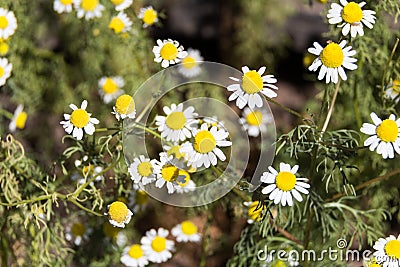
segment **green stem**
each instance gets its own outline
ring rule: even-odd
[[[72,198],[68,198],[67,200],[75,205],[81,209],[92,214],[100,217],[103,216],[103,215],[92,210],[87,208],[80,204],[77,200]]]
[[[145,126],[141,125],[137,123],[136,123],[134,127],[136,127],[136,128],[144,130],[144,131],[149,133],[159,138],[159,139],[163,140],[163,139],[160,134],[156,132],[153,130],[152,130]]]
[[[95,132],[105,132],[110,131],[121,130],[121,129],[117,127],[113,127],[111,128],[101,128],[95,129]]]
[[[337,84],[336,85],[335,89],[331,102],[326,118],[322,128],[321,131],[322,134],[325,132],[329,124],[336,100],[337,96],[341,81],[341,78],[339,78],[339,80]],[[321,140],[322,136],[321,134],[321,138],[320,138]]]
[[[274,100],[264,95],[264,96],[267,101],[272,103],[278,106],[284,110],[299,118],[303,120],[305,120],[305,118],[298,112],[285,106]]]
[[[0,108],[0,115],[2,115],[8,119],[12,120],[14,115],[14,114],[4,109]]]

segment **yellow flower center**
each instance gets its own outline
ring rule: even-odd
[[[18,129],[22,129],[26,126],[25,125],[27,118],[27,113],[23,111],[17,116],[16,121],[16,126]]]
[[[276,184],[278,188],[284,191],[288,191],[292,190],[295,187],[296,183],[296,177],[293,173],[289,172],[279,172],[277,176],[276,177]]]
[[[186,235],[192,235],[197,233],[197,228],[195,224],[194,224],[190,221],[185,221],[181,223],[182,232]]]
[[[168,181],[169,182],[175,181],[179,174],[179,170],[176,166],[169,164],[167,164],[162,167],[161,174],[164,180]]]
[[[119,201],[115,201],[110,205],[108,214],[110,218],[118,223],[121,223],[126,220],[126,219],[128,215],[128,209],[125,203]]]
[[[8,21],[6,17],[7,16],[0,16],[0,29],[5,29],[8,25]]]
[[[88,175],[93,173],[94,171],[94,166],[91,164],[88,165],[83,167],[82,170],[83,175],[87,176]]]
[[[393,83],[392,88],[395,93],[399,94],[400,92],[400,80],[394,80]]]
[[[5,73],[4,68],[0,67],[0,76],[1,78],[4,74]]]
[[[148,9],[144,12],[143,17],[143,22],[148,25],[153,25],[157,18],[157,12],[155,10],[151,9]]]
[[[156,236],[151,243],[151,246],[153,250],[157,252],[161,252],[165,250],[166,248],[166,241],[168,241],[164,238],[159,236]]]
[[[114,30],[115,33],[120,33],[124,30],[125,26],[124,22],[120,18],[116,17],[113,17],[109,25],[109,28]]]
[[[103,231],[105,235],[106,236],[113,239],[114,238],[117,236],[120,231],[120,228],[116,227],[115,227],[112,225],[107,221],[106,221],[103,226]]]
[[[253,70],[245,73],[242,77],[242,87],[244,91],[248,94],[254,94],[262,90],[263,88],[263,83],[261,75],[257,72],[257,71]]]
[[[125,1],[123,0],[111,0],[111,2],[115,5],[119,5],[123,3]]]
[[[263,208],[258,205],[260,205],[259,203],[261,202],[257,201],[253,201],[248,208],[248,214],[249,218],[253,220],[254,221],[260,221],[261,219],[261,214],[263,210]]]
[[[178,55],[178,50],[176,46],[172,43],[167,43],[165,44],[164,44],[160,51],[160,54],[163,59],[168,60],[175,60]]]
[[[363,16],[362,10],[358,4],[354,2],[350,2],[345,6],[344,7],[342,11],[342,17],[344,21],[351,24],[356,22],[360,22],[362,20]]]
[[[3,56],[7,54],[9,50],[9,46],[6,42],[2,41],[0,41],[0,55]],[[0,74],[0,78],[4,73],[4,72],[3,68],[0,67],[2,71],[1,73],[0,71],[1,76]]]
[[[311,65],[316,58],[316,55],[312,54],[307,52],[304,56],[303,59],[303,66],[307,68]]]
[[[124,114],[126,115],[131,113],[134,112],[135,108],[135,103],[132,97],[129,95],[124,94],[124,95],[119,96],[116,101],[115,107],[116,111],[120,114]]]
[[[152,174],[153,170],[153,168],[150,162],[146,162],[146,161],[138,164],[137,170],[139,174],[140,175],[146,177],[150,176]]]
[[[204,130],[197,133],[194,139],[194,143],[193,146],[196,151],[204,154],[212,151],[216,146],[216,141],[213,135],[208,130]]]
[[[184,154],[180,152],[180,145],[176,145],[171,147],[170,148],[167,152],[168,157],[169,156],[173,155],[177,160],[178,158],[178,160],[184,156]]]
[[[184,58],[182,62],[183,66],[184,67],[188,69],[190,69],[196,66],[197,65],[196,60],[192,57],[188,56]]]
[[[74,223],[71,228],[71,232],[76,236],[82,236],[84,235],[86,231],[86,227],[81,223]]]
[[[341,66],[343,62],[344,58],[344,54],[342,48],[337,44],[333,42],[331,42],[324,48],[320,55],[320,58],[322,62],[326,67],[331,68],[337,68]]]
[[[393,257],[397,259],[400,259],[400,240],[392,240],[388,242],[387,242],[385,246],[385,250],[386,254],[390,257]]]
[[[86,11],[93,11],[95,10],[99,3],[99,1],[97,0],[82,0],[81,4],[81,8]]]
[[[60,2],[64,5],[69,5],[73,3],[73,0],[60,0]]]
[[[175,130],[183,129],[186,123],[186,117],[185,117],[183,112],[173,112],[169,114],[166,119],[166,124],[170,129]]]
[[[387,119],[383,121],[382,122],[378,127],[377,126],[376,133],[377,135],[382,141],[387,142],[393,142],[397,139],[399,132],[398,126],[394,120]]]
[[[73,111],[70,118],[71,123],[76,127],[81,128],[85,127],[89,122],[90,118],[89,114],[84,110],[82,109],[77,109]]]
[[[261,111],[253,111],[255,112],[251,112],[246,116],[246,120],[249,125],[255,126],[259,126],[262,122],[263,118],[262,113]]]
[[[180,169],[178,175],[179,176],[186,176],[183,179],[179,180],[175,181],[182,187],[184,187],[188,184],[190,180],[190,175],[187,171]],[[183,180],[183,183],[182,181]]]
[[[318,2],[323,3],[323,4],[327,3],[328,0],[318,0]]]
[[[369,267],[380,267],[382,266],[376,263],[372,263],[374,264],[370,264]]]
[[[145,191],[138,189],[135,194],[135,203],[139,205],[143,205],[147,203],[149,198],[148,194]]]
[[[140,245],[136,244],[131,246],[128,252],[128,254],[131,258],[138,259],[142,257],[143,257],[144,254],[142,249]]]
[[[111,78],[106,78],[106,79],[102,87],[104,93],[109,94],[115,93],[118,89],[118,86],[115,81]]]

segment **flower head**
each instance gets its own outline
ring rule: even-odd
[[[163,152],[161,153],[160,154],[160,161],[155,164],[154,168],[154,172],[155,172],[157,176],[156,187],[161,188],[166,184],[168,191],[169,194],[172,194],[176,190],[175,185],[177,184],[176,181],[179,175],[179,169],[174,165],[171,162],[173,158],[172,156],[168,156],[167,153]]]
[[[0,86],[3,86],[6,82],[6,81],[11,75],[12,68],[12,64],[8,62],[8,59],[6,58],[0,58]]]
[[[104,180],[104,176],[100,174],[103,170],[103,167],[99,166],[97,166],[91,162],[88,161],[88,156],[84,156],[81,160],[75,160],[75,166],[79,171],[79,173],[71,177],[72,180],[76,180],[79,185],[85,183],[87,179],[96,176],[95,180],[93,181],[99,182]]]
[[[261,220],[265,214],[266,212],[265,206],[259,201],[258,200],[256,201],[246,202],[242,203],[248,208],[247,212],[248,218],[247,223],[252,224]]]
[[[120,201],[116,201],[109,205],[108,206],[108,213],[104,214],[109,216],[109,221],[113,226],[123,228],[126,226],[124,225],[129,223],[133,214],[128,208],[125,203],[124,203]]]
[[[145,158],[142,154],[138,157],[134,158],[133,162],[131,164],[128,169],[131,176],[131,178],[136,184],[141,183],[139,184],[145,185],[150,183],[156,180],[154,171],[154,167],[157,161],[158,160],[150,160],[149,158]]]
[[[376,11],[368,10],[361,10],[366,4],[366,2],[357,3],[355,2],[348,2],[345,0],[340,0],[340,4],[336,3],[332,3],[327,15],[328,21],[331,24],[340,24],[339,27],[342,27],[342,33],[345,37],[350,31],[351,37],[356,37],[358,33],[362,37],[364,34],[363,25],[367,26],[368,28],[372,29],[376,19],[374,15]]]
[[[398,103],[400,99],[399,94],[400,96],[400,80],[398,79],[394,80],[393,81],[389,86],[389,87],[386,91],[386,97],[393,100],[397,103]]]
[[[186,142],[183,144],[181,146],[180,152],[185,154],[185,158],[188,162],[188,166],[192,166],[197,168],[203,166],[207,168],[211,165],[215,166],[217,163],[217,158],[222,161],[226,161],[226,157],[219,147],[228,147],[232,145],[232,142],[226,140],[230,134],[223,129],[219,129],[215,126],[212,126],[210,130],[207,123],[203,123],[199,129],[192,129],[192,135],[194,140],[191,142]]]
[[[389,118],[382,121],[373,111],[370,115],[372,120],[374,124],[368,123],[363,123],[362,128],[359,130],[363,133],[371,136],[364,141],[364,146],[368,146],[371,151],[377,149],[377,153],[381,155],[384,159],[389,158],[394,158],[394,152],[400,154],[400,118],[396,120],[396,116],[392,113]]]
[[[135,103],[133,99],[130,95],[124,94],[117,98],[112,114],[114,114],[117,120],[124,119],[127,117],[131,119],[135,118],[136,114]]]
[[[246,107],[243,112],[243,117],[239,119],[239,121],[243,126],[246,131],[247,131],[249,136],[251,136],[255,137],[259,136],[260,132],[265,133],[267,130],[267,126],[270,122],[271,124],[272,118],[270,114],[269,114],[264,110],[259,109],[251,110],[252,109]]]
[[[281,203],[284,207],[287,203],[289,206],[293,206],[293,200],[292,195],[297,201],[301,202],[303,199],[299,192],[304,194],[308,194],[310,192],[305,188],[310,188],[310,184],[306,183],[309,180],[305,178],[297,178],[295,175],[299,167],[298,164],[291,168],[289,164],[280,163],[280,171],[278,172],[271,166],[268,168],[270,172],[264,172],[261,178],[260,177],[261,182],[269,184],[262,191],[263,194],[269,194],[269,199],[274,201],[275,204]]]
[[[86,21],[94,18],[100,18],[102,15],[102,11],[104,10],[104,6],[100,4],[99,0],[74,0],[74,6],[77,11],[77,18],[81,18],[85,17]]]
[[[273,84],[277,83],[277,79],[272,75],[266,75],[262,76],[266,70],[265,66],[260,68],[258,71],[254,70],[250,70],[246,65],[242,69],[243,75],[241,79],[231,77],[229,78],[233,80],[240,83],[229,85],[226,90],[233,92],[230,96],[228,100],[232,101],[236,99],[236,105],[242,110],[247,104],[251,108],[258,107],[262,107],[263,103],[262,98],[259,93],[271,98],[276,97],[277,93],[271,89],[277,90],[279,88]]]
[[[99,120],[95,118],[91,118],[91,113],[86,112],[87,105],[87,101],[83,100],[80,108],[73,104],[68,105],[74,111],[70,114],[64,114],[65,121],[61,121],[60,123],[68,134],[72,134],[72,136],[78,140],[81,140],[83,136],[83,129],[87,135],[92,135],[95,130],[94,124],[98,124]]]
[[[73,4],[73,0],[54,0],[53,4],[53,8],[56,12],[60,14],[63,13],[68,13],[72,12]]]
[[[163,228],[159,228],[158,230],[152,229],[146,232],[146,235],[141,238],[141,242],[144,253],[148,260],[155,263],[160,263],[165,262],[172,257],[171,251],[174,251],[174,243],[172,240],[168,240],[167,238],[169,231]]]
[[[400,235],[396,238],[395,236],[391,235],[389,237],[385,238],[381,238],[377,241],[373,247],[376,251],[373,255],[375,256],[376,261],[384,267],[396,267],[400,266]]]
[[[98,84],[99,88],[99,94],[102,96],[104,103],[108,104],[109,103],[124,93],[125,92],[121,89],[124,85],[125,84],[123,78],[119,76],[114,76],[116,77],[103,77],[99,80]]]
[[[188,221],[184,221],[181,223],[172,228],[171,232],[173,236],[175,236],[177,241],[180,242],[199,242],[202,236],[198,233],[198,229],[196,225],[192,222],[187,220]]]
[[[120,261],[126,266],[131,267],[143,267],[149,264],[147,257],[144,254],[143,250],[142,245],[138,244],[134,244],[132,245],[124,248]]]
[[[111,4],[114,4],[116,12],[117,11],[121,11],[126,9],[131,6],[131,5],[133,2],[133,0],[109,0],[113,3]]]
[[[334,42],[329,42],[324,48],[318,43],[314,41],[314,47],[308,49],[309,52],[313,54],[318,56],[313,62],[309,69],[311,71],[315,71],[321,66],[318,77],[318,80],[322,80],[326,76],[326,83],[332,82],[337,84],[339,75],[343,80],[347,80],[347,77],[344,68],[351,70],[356,70],[358,65],[354,64],[358,59],[352,58],[357,52],[350,46],[345,47],[347,42],[344,40],[338,44]]]
[[[160,63],[161,61],[161,67],[166,68],[170,65],[180,62],[181,60],[187,56],[187,52],[185,51],[184,50],[183,46],[179,45],[179,42],[169,39],[163,41],[159,39],[157,41],[157,45],[153,47],[153,52],[155,56],[154,62]]]
[[[187,56],[184,58],[178,68],[179,73],[188,78],[196,76],[201,72],[200,63],[200,62],[204,60],[204,58],[200,55],[200,51],[195,49],[189,48],[187,52],[188,52]]]
[[[156,10],[154,10],[152,6],[147,6],[149,7],[144,7],[140,9],[138,17],[140,19],[143,21],[143,27],[145,28],[154,24],[158,22],[158,14]]]
[[[178,176],[175,187],[176,193],[181,193],[179,194],[191,192],[195,190],[196,186],[196,185],[191,178],[189,172],[185,170],[181,169],[179,169]]]
[[[114,16],[111,20],[109,24],[109,28],[113,30],[116,34],[128,32],[131,28],[132,24],[132,22],[126,14],[122,12],[121,12],[116,16]]]
[[[15,16],[13,12],[5,9],[4,8],[0,8],[0,39],[6,40],[7,39],[14,34],[16,29],[17,29],[17,21]]]
[[[12,119],[9,125],[9,129],[11,132],[15,132],[16,129],[22,129],[26,126],[25,125],[27,118],[27,113],[23,111],[23,105],[19,104],[21,105],[18,105],[15,111]]]
[[[81,244],[83,240],[87,240],[88,239],[88,235],[92,232],[92,228],[87,228],[84,224],[79,222],[75,222],[75,223],[67,225],[65,235],[66,240],[73,242],[77,247]]]

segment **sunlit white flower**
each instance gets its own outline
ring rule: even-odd
[[[178,178],[176,179],[176,183],[175,187],[176,193],[181,193],[179,194],[191,192],[195,190],[196,186],[196,185],[193,180],[192,180],[188,171],[181,169],[180,169],[178,174]]]
[[[83,136],[83,129],[87,135],[92,135],[95,130],[94,124],[98,124],[99,120],[95,118],[91,118],[91,113],[86,112],[87,105],[87,101],[83,100],[80,108],[73,104],[68,105],[74,111],[70,114],[64,114],[65,121],[61,121],[60,123],[68,134],[72,134],[72,136],[78,140],[81,140]]]
[[[132,119],[135,118],[136,114],[135,104],[134,100],[130,95],[124,94],[117,98],[112,114],[114,114],[117,120],[128,118]]]
[[[143,267],[149,264],[147,257],[144,254],[144,252],[141,245],[139,244],[134,244],[132,245],[124,248],[120,261],[126,266],[129,267]]]
[[[5,84],[7,79],[11,76],[12,67],[13,67],[11,63],[9,63],[7,58],[0,58],[0,87],[4,85]]]
[[[63,13],[68,13],[72,12],[73,4],[73,0],[54,0],[53,4],[53,8],[56,12],[60,14]]]
[[[125,84],[123,78],[119,76],[114,76],[116,77],[103,77],[99,80],[98,84],[99,88],[99,93],[103,99],[104,103],[108,104],[109,103],[124,93],[125,92],[121,89],[124,85]]]
[[[15,16],[13,12],[5,9],[4,8],[0,8],[0,39],[6,40],[7,39],[14,34],[17,28],[17,21]]]
[[[232,142],[226,140],[230,134],[222,128],[218,129],[216,126],[212,126],[210,130],[207,123],[203,123],[199,129],[192,129],[192,135],[194,138],[193,142],[186,142],[183,144],[181,146],[180,152],[185,154],[185,158],[188,162],[188,166],[192,166],[197,168],[203,166],[207,168],[211,165],[215,166],[217,163],[217,158],[222,161],[226,161],[226,156],[219,147],[228,147],[232,145]]]
[[[154,167],[157,161],[156,159],[150,160],[149,158],[145,158],[142,154],[138,157],[134,158],[133,162],[130,165],[128,170],[134,183],[140,183],[144,185],[148,184],[156,180],[154,171]]]
[[[126,227],[124,226],[129,223],[133,214],[127,207],[126,204],[120,201],[116,201],[109,205],[108,206],[108,213],[104,213],[109,217],[109,221],[113,226],[122,228]]]
[[[168,193],[171,194],[176,190],[175,185],[177,184],[176,181],[179,175],[179,169],[174,165],[171,162],[173,158],[172,156],[168,156],[167,153],[163,152],[161,153],[160,154],[160,161],[155,163],[154,168],[154,172],[155,172],[157,176],[156,187],[161,188],[166,184],[167,190],[168,188]]]
[[[23,129],[25,126],[27,118],[27,113],[23,111],[24,108],[22,104],[18,105],[15,111],[12,119],[9,125],[9,128],[10,132],[15,132],[16,129]]]
[[[357,59],[353,58],[356,53],[356,51],[350,46],[345,47],[347,42],[348,41],[343,40],[338,44],[334,42],[330,42],[323,48],[319,43],[315,42],[313,43],[314,47],[309,48],[308,51],[313,54],[318,56],[313,62],[311,66],[308,69],[311,71],[316,71],[320,66],[320,70],[318,76],[318,80],[326,79],[326,83],[332,82],[337,84],[339,76],[344,80],[347,80],[347,76],[344,70],[344,68],[351,70],[357,69],[357,65],[353,63],[357,62]]]
[[[189,48],[187,51],[187,55],[182,61],[178,68],[179,73],[188,78],[196,76],[201,72],[201,68],[200,65],[202,60],[203,62],[204,58],[200,55],[200,51],[195,49]]]
[[[246,202],[242,203],[247,207],[247,217],[248,215],[247,223],[252,224],[261,220],[265,214],[266,212],[265,206],[259,201],[249,201],[251,202]]]
[[[362,127],[360,130],[363,134],[372,135],[364,141],[364,146],[369,146],[370,151],[374,151],[376,149],[377,153],[381,155],[384,159],[389,158],[394,158],[395,152],[400,154],[400,118],[396,120],[396,116],[392,113],[389,118],[382,121],[373,111],[370,115],[372,120],[374,124],[368,123],[363,123]]]
[[[272,166],[268,167],[269,172],[264,172],[261,178],[260,177],[261,182],[269,184],[262,191],[263,194],[269,194],[269,199],[274,201],[275,204],[281,203],[283,207],[287,204],[289,206],[293,206],[293,200],[292,195],[297,201],[301,202],[303,199],[299,192],[304,194],[308,194],[310,192],[305,188],[310,188],[310,184],[306,183],[309,180],[306,178],[297,178],[295,174],[300,166],[296,165],[291,168],[289,164],[280,163],[280,170],[278,173]]]
[[[328,21],[331,24],[339,24],[339,27],[343,27],[342,29],[342,33],[345,37],[350,31],[351,37],[356,37],[358,33],[361,37],[364,35],[363,25],[367,26],[368,28],[372,29],[376,19],[374,15],[376,11],[368,10],[361,10],[367,4],[364,1],[359,3],[353,2],[348,2],[345,0],[340,0],[340,4],[336,3],[332,3],[327,15]]]
[[[373,255],[374,255],[376,260],[381,266],[386,267],[396,267],[400,266],[400,234],[397,238],[393,235],[388,236],[390,237],[385,238],[381,238],[377,241],[373,247],[376,251]]]
[[[179,42],[169,39],[163,41],[159,39],[157,41],[157,45],[153,47],[153,52],[155,56],[154,61],[158,63],[162,62],[161,63],[161,67],[166,68],[170,65],[180,62],[181,60],[187,56],[187,52],[185,51],[184,50],[183,46],[179,45]]]
[[[229,85],[227,88],[228,91],[233,92],[230,96],[228,100],[232,101],[236,99],[236,105],[242,110],[247,104],[251,108],[258,107],[262,107],[263,103],[260,93],[268,97],[272,98],[277,96],[277,92],[273,91],[278,89],[278,87],[274,85],[278,80],[272,75],[266,75],[262,76],[265,72],[266,68],[265,66],[261,67],[258,71],[254,70],[250,70],[246,65],[242,69],[243,75],[241,79],[233,77],[229,78],[233,80],[240,83]]]
[[[84,224],[79,222],[76,222],[72,224],[68,224],[65,229],[65,236],[66,240],[73,242],[76,246],[79,246],[82,242],[84,240],[88,240],[88,237],[92,230],[91,228],[87,228]]]
[[[391,83],[386,91],[386,97],[389,99],[393,100],[397,103],[399,102],[400,98],[400,80],[393,80],[393,82]]]
[[[74,6],[77,11],[77,18],[81,18],[85,17],[86,21],[94,18],[99,18],[102,16],[102,12],[104,9],[104,5],[100,4],[99,0],[74,0]]]
[[[167,238],[169,231],[160,227],[158,230],[152,229],[146,232],[146,235],[141,238],[141,242],[144,253],[148,260],[155,263],[160,263],[165,262],[172,257],[172,251],[174,251],[174,243],[172,240],[168,240]]]
[[[115,6],[115,10],[117,11],[121,11],[126,9],[132,5],[133,1],[134,0],[110,0]]]
[[[184,221],[181,223],[172,228],[171,232],[173,236],[175,236],[177,241],[180,242],[199,242],[202,236],[198,233],[198,229],[196,225],[192,222],[187,220],[188,221]]]
[[[156,125],[158,126],[158,130],[161,134],[161,137],[165,138],[167,142],[168,141],[183,141],[187,138],[191,138],[191,124],[195,123],[194,118],[198,115],[194,111],[194,107],[190,106],[183,110],[183,104],[181,103],[177,105],[173,103],[170,108],[168,106],[164,106],[163,111],[168,116],[163,116],[157,115],[155,119],[156,119]]]
[[[114,16],[111,20],[109,24],[109,28],[113,30],[114,32],[118,34],[121,33],[129,32],[132,26],[132,22],[126,14],[122,12],[121,12],[116,16]]]
[[[247,131],[249,136],[258,137],[261,131],[261,133],[265,133],[267,130],[267,125],[272,122],[272,118],[270,114],[268,114],[266,110],[262,109],[258,109],[252,110],[251,109],[246,107],[243,112],[243,117],[239,119],[239,121],[243,126],[243,128]]]
[[[158,22],[158,14],[156,10],[154,10],[152,6],[147,6],[149,7],[144,7],[140,9],[138,17],[140,19],[143,21],[143,27],[145,28],[154,24]]]

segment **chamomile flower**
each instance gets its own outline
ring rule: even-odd
[[[247,223],[252,224],[261,220],[265,214],[266,210],[265,211],[265,206],[260,203],[260,201],[252,201],[250,202],[244,202],[243,204],[248,208],[247,213],[248,216]]]
[[[183,155],[180,151],[181,146],[177,143],[175,143],[171,145],[165,144],[163,144],[163,148],[165,152],[166,152],[168,156],[173,156],[174,159],[180,160],[184,158],[184,153]]]
[[[53,8],[56,12],[60,14],[63,13],[68,13],[72,12],[73,4],[73,0],[54,0],[53,4]]]
[[[250,70],[246,65],[242,69],[243,75],[241,79],[230,77],[230,79],[240,83],[229,85],[226,90],[233,92],[230,96],[228,100],[232,101],[236,99],[236,105],[242,110],[247,104],[251,108],[258,107],[262,107],[263,103],[262,98],[259,93],[271,98],[276,97],[277,93],[271,89],[277,90],[279,88],[273,84],[277,83],[277,79],[272,75],[266,75],[262,76],[265,72],[266,68],[265,66],[261,67],[258,71],[254,70]]]
[[[8,53],[9,49],[9,45],[7,44],[7,40],[4,40],[0,38],[0,56],[4,56]]]
[[[217,116],[213,116],[211,117],[204,117],[200,120],[199,121],[199,126],[204,123],[207,123],[209,127],[215,126],[219,129],[224,127],[225,125],[223,121],[218,120]]]
[[[9,125],[9,128],[10,132],[15,132],[16,129],[23,129],[25,126],[27,118],[27,113],[22,109],[24,108],[22,104],[18,105],[15,111],[12,119]]]
[[[362,2],[358,3],[354,2],[348,2],[345,0],[340,0],[340,4],[336,3],[332,3],[327,15],[328,21],[331,24],[339,24],[339,27],[342,27],[342,32],[343,36],[347,36],[349,32],[354,39],[357,35],[363,36],[364,34],[363,25],[371,29],[372,29],[376,19],[374,15],[376,11],[368,10],[361,10],[366,4],[366,2]]]
[[[230,134],[222,128],[218,129],[215,125],[209,129],[208,123],[203,123],[199,129],[192,129],[192,135],[194,138],[193,142],[186,142],[183,144],[181,146],[180,152],[185,154],[185,158],[188,162],[188,166],[192,166],[197,168],[203,166],[207,168],[211,165],[216,166],[218,159],[222,161],[226,161],[226,156],[219,147],[228,147],[232,145],[232,141],[227,141],[226,139]]]
[[[146,207],[149,201],[149,195],[143,190],[141,185],[139,184],[134,184],[133,187],[133,189],[130,194],[129,199],[129,206],[133,207],[133,212],[135,213],[139,211],[143,211]]]
[[[120,201],[116,201],[109,205],[108,206],[108,213],[104,214],[109,216],[109,221],[113,226],[123,228],[126,226],[124,225],[129,223],[133,214],[128,208],[125,203],[124,203]]]
[[[373,111],[370,115],[372,120],[374,124],[364,122],[360,130],[363,134],[372,135],[364,141],[364,146],[369,146],[370,151],[374,151],[376,149],[377,153],[381,155],[384,159],[389,158],[394,158],[395,152],[400,154],[400,118],[396,120],[396,116],[392,113],[389,118],[382,121]]]
[[[194,107],[190,106],[183,110],[183,104],[181,103],[177,105],[173,103],[170,108],[168,106],[164,106],[163,111],[168,116],[162,116],[158,115],[155,119],[158,127],[158,131],[161,133],[161,137],[165,138],[167,142],[168,141],[183,141],[187,138],[191,138],[191,126],[195,121],[194,117],[198,115],[194,111]]]
[[[11,63],[9,63],[7,58],[0,58],[0,87],[4,85],[5,84],[7,79],[11,76],[12,67],[13,67]]]
[[[170,65],[180,62],[181,60],[187,56],[187,52],[185,51],[184,50],[183,46],[179,45],[179,42],[170,39],[164,40],[163,41],[159,39],[157,41],[157,45],[153,47],[153,52],[155,56],[154,61],[158,63],[162,62],[161,63],[162,68],[166,68]]]
[[[144,254],[144,252],[141,245],[139,244],[134,244],[132,245],[124,248],[120,261],[126,266],[131,267],[143,267],[149,264],[147,257]]]
[[[380,237],[378,241],[377,240],[373,248],[377,251],[373,254],[376,260],[376,261],[384,267],[396,267],[400,266],[400,234],[397,238],[393,235],[388,236],[390,237],[385,238],[381,238]]]
[[[250,110],[252,109],[246,107],[243,112],[243,117],[239,119],[239,121],[243,126],[243,128],[247,131],[249,136],[251,136],[255,137],[259,136],[260,132],[265,133],[267,130],[267,124],[271,122],[272,119],[270,115],[264,110],[254,109],[256,110]]]
[[[86,112],[87,105],[87,101],[83,100],[80,108],[73,104],[68,105],[74,111],[70,114],[64,114],[65,121],[61,121],[60,123],[68,134],[72,134],[72,136],[78,140],[82,140],[84,130],[86,134],[91,135],[94,133],[95,129],[94,124],[98,124],[99,120],[95,118],[91,118],[91,113]]]
[[[6,40],[7,39],[14,34],[17,28],[17,21],[15,16],[13,12],[5,9],[4,8],[0,8],[0,39]]]
[[[154,167],[157,161],[158,160],[151,160],[142,155],[138,157],[134,158],[133,162],[130,164],[129,169],[128,169],[131,176],[131,178],[136,184],[140,183],[144,185],[148,184],[156,180],[154,171]]]
[[[130,95],[124,94],[117,98],[112,114],[114,114],[117,120],[128,118],[132,119],[135,118],[136,114],[135,104],[134,100]]]
[[[109,24],[109,28],[113,30],[114,32],[118,34],[121,33],[129,32],[132,26],[132,22],[126,14],[122,12],[121,12],[116,16],[114,16],[111,20]]]
[[[356,54],[356,51],[350,46],[345,47],[347,42],[344,40],[338,44],[334,42],[330,42],[323,48],[319,43],[315,42],[313,43],[314,47],[309,48],[308,51],[313,54],[319,56],[313,61],[312,65],[308,69],[311,71],[316,71],[320,66],[320,70],[318,76],[318,80],[322,80],[325,76],[327,84],[331,81],[334,83],[338,82],[339,75],[343,80],[347,80],[347,77],[344,68],[351,70],[357,69],[357,65],[353,64],[358,60],[352,57]]]
[[[199,242],[202,236],[198,233],[198,229],[196,225],[192,222],[188,220],[181,223],[172,228],[171,232],[178,242]]]
[[[116,11],[121,11],[126,9],[131,6],[131,5],[133,2],[133,0],[110,0],[115,6]]]
[[[177,184],[175,186],[176,193],[183,194],[181,193],[186,193],[194,191],[196,187],[196,185],[191,178],[189,172],[185,170],[181,169],[180,168],[178,175],[178,177],[176,181]]]
[[[116,77],[103,77],[99,80],[98,84],[99,88],[99,93],[103,99],[104,103],[108,104],[109,103],[124,93],[125,92],[121,89],[124,85],[125,84],[123,78],[119,76],[114,76]]]
[[[187,55],[182,61],[178,68],[179,73],[180,73],[184,76],[189,78],[197,76],[201,71],[200,62],[204,60],[204,58],[200,55],[200,51],[195,49],[189,48],[187,51]]]
[[[77,18],[81,18],[85,17],[86,21],[94,18],[99,18],[102,16],[102,12],[104,9],[104,5],[100,4],[99,0],[74,0],[74,6],[77,11]]]
[[[147,6],[149,7],[144,7],[140,9],[138,17],[140,19],[143,21],[143,28],[145,28],[149,26],[151,26],[159,21],[158,18],[158,14],[156,10],[154,10],[152,6]]]
[[[293,206],[293,200],[292,195],[297,201],[301,202],[303,199],[299,192],[304,194],[308,194],[310,192],[305,188],[310,188],[310,185],[306,183],[309,180],[305,178],[297,178],[295,175],[299,167],[298,164],[291,168],[289,164],[280,163],[280,171],[278,172],[271,166],[268,168],[270,172],[264,172],[261,178],[261,182],[269,184],[262,191],[263,194],[269,194],[269,199],[274,201],[275,204],[281,203],[283,207],[287,205],[289,206]]]
[[[92,228],[87,228],[84,224],[79,222],[75,222],[75,223],[67,225],[65,231],[66,229],[65,236],[66,240],[73,242],[77,247],[81,244],[83,240],[88,240],[88,235],[92,232]]]
[[[393,100],[397,103],[398,103],[400,99],[399,94],[400,96],[400,80],[393,80],[389,87],[386,91],[386,97],[389,99]]]
[[[128,239],[125,233],[119,228],[114,226],[107,221],[105,221],[103,225],[103,232],[106,238],[110,239],[111,242],[116,244],[118,247],[122,247],[126,245],[128,240]]]
[[[156,187],[161,188],[166,184],[167,190],[168,188],[168,193],[171,194],[176,190],[175,185],[176,185],[176,181],[179,175],[179,169],[174,165],[171,162],[173,158],[172,156],[168,156],[165,152],[161,152],[163,153],[160,153],[160,161],[155,164],[154,168],[154,172],[155,172],[157,176]]]
[[[158,230],[152,229],[146,232],[146,235],[141,238],[141,242],[143,251],[148,260],[155,263],[160,263],[165,262],[172,257],[171,251],[174,251],[174,243],[172,240],[168,240],[167,238],[169,231],[160,227]]]

